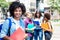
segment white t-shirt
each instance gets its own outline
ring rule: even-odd
[[[16,31],[20,26],[20,21],[18,20],[13,19],[16,25]]]
[[[42,16],[40,19],[36,18],[35,17],[34,21],[39,21],[40,26],[41,25],[43,18]]]

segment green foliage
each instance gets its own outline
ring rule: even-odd
[[[0,0],[0,2],[4,2],[2,1],[7,2],[4,0]]]
[[[54,11],[56,8],[60,13],[60,0],[49,0],[49,3],[48,3]]]
[[[7,8],[9,4],[6,2],[2,2],[0,3],[1,7],[5,8],[6,6]]]
[[[0,6],[4,8],[7,8],[9,6],[9,2],[7,2],[4,0],[0,0]]]

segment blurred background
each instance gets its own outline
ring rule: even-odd
[[[59,33],[60,27],[60,0],[0,0],[0,24],[3,23],[6,18],[10,16],[9,10],[7,9],[9,9],[9,5],[14,1],[19,1],[19,2],[24,4],[26,8],[26,12],[28,12],[35,13],[36,11],[37,10],[41,12],[42,14],[46,13],[50,13],[51,15],[51,19],[52,25],[54,30],[52,39],[50,40],[60,40],[60,31]]]
[[[50,18],[52,19],[60,19],[59,15],[60,17],[60,0],[0,0],[0,12],[1,18],[0,19],[6,19],[4,18],[8,15],[9,16],[11,14],[7,13],[10,11],[8,10],[10,3],[11,5],[11,2],[15,1],[19,1],[19,2],[24,4],[26,8],[26,12],[28,12],[35,13],[37,9],[38,10],[42,12],[42,13],[46,12],[44,13],[49,12],[50,13],[52,17]],[[54,18],[54,17],[55,17],[56,18]]]

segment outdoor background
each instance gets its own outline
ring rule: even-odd
[[[50,20],[52,24],[52,26],[54,30],[53,35],[51,40],[60,40],[60,0],[0,0],[0,24],[3,23],[7,16],[8,18],[10,15],[8,10],[9,6],[11,3],[11,2],[15,1],[19,1],[19,2],[24,4],[26,8],[26,12],[28,12],[35,13],[36,11],[37,10],[41,12],[42,14],[46,13],[50,13],[51,15],[51,20]]]

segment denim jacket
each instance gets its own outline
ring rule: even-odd
[[[0,37],[1,38],[5,37],[8,31],[9,25],[9,20],[5,20],[5,22],[4,22],[1,30]],[[10,17],[12,24],[10,30],[10,35],[14,33],[16,30],[16,25],[13,19],[15,18],[11,17]],[[25,27],[23,26],[25,26],[23,21],[24,20],[20,19],[20,27],[22,27],[24,31]]]

